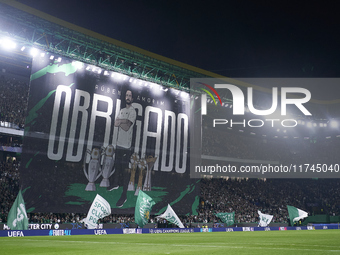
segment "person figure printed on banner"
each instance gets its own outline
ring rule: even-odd
[[[132,148],[131,147],[132,143],[133,127],[135,123],[136,119],[136,113],[135,109],[132,105],[133,101],[133,95],[131,90],[127,90],[125,96],[125,101],[126,105],[125,108],[121,108],[120,112],[116,118],[114,123],[115,127],[118,127],[118,131],[116,147],[115,156],[115,171],[113,175],[113,185],[107,188],[110,191],[117,189],[122,185],[123,190],[120,198],[115,205],[118,207],[122,207],[127,200],[127,193],[129,178],[129,163],[132,152]]]

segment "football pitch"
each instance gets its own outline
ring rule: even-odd
[[[11,254],[73,254],[90,255],[113,254],[197,254],[289,254],[333,254],[340,253],[340,230],[315,230],[305,231],[269,231],[247,232],[222,232],[200,233],[162,234],[137,234],[125,235],[121,234],[107,235],[92,235],[33,237],[4,237],[0,238],[0,255]]]

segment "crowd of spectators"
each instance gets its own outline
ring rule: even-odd
[[[19,168],[20,164],[10,160],[8,161],[0,161],[0,221],[6,221],[7,216],[10,209],[19,191]]]
[[[213,131],[209,130],[203,133],[202,142],[202,154],[205,155],[234,158],[235,159],[241,159],[238,161],[242,163],[242,159],[270,161],[276,161],[282,163],[291,163],[302,164],[307,163],[311,164],[316,163],[338,163],[338,156],[337,149],[340,145],[340,137],[334,137],[331,139],[321,138],[317,140],[300,138],[301,139],[278,139],[249,136],[228,129],[223,131],[217,129]]]
[[[29,90],[28,81],[21,80],[16,78],[1,75],[0,78],[0,121],[10,123],[15,125],[16,127],[23,128],[24,126],[26,114],[28,98],[28,94]]]
[[[273,222],[282,223],[288,222],[288,216],[287,205],[292,205],[300,209],[307,211],[310,215],[324,213],[334,216],[340,214],[340,182],[336,179],[260,179],[235,178],[203,178],[201,181],[200,201],[197,215],[188,215],[184,216],[180,215],[183,224],[188,225],[191,223],[207,223],[212,222],[216,223],[221,221],[214,214],[221,212],[235,212],[235,222],[250,223],[259,221],[257,211],[259,210],[263,213],[273,215]],[[19,191],[19,172],[20,162],[16,163],[9,160],[0,162],[0,221],[6,222],[8,213]],[[28,213],[30,223],[72,223],[79,222],[87,216],[83,213]],[[115,215],[113,214],[100,220],[100,223],[125,223],[134,222],[134,215]],[[158,223],[162,221],[155,216],[151,216],[151,222]]]
[[[256,222],[258,219],[257,211],[259,210],[263,213],[274,215],[272,222],[288,222],[288,216],[287,205],[292,205],[300,209],[307,211],[309,215],[325,213],[332,216],[340,215],[340,202],[339,198],[340,192],[340,181],[336,179],[252,179],[201,179],[201,202],[199,210],[199,217],[202,219],[208,219],[208,221],[217,221],[215,214],[217,212],[235,212],[235,217],[237,222]]]
[[[315,213],[326,213],[330,215],[340,215],[340,182],[336,179],[268,179],[222,178],[220,179],[201,179],[201,186],[200,203],[198,209],[198,215],[179,216],[185,225],[198,222],[202,223],[215,222],[220,220],[214,215],[219,212],[235,212],[235,222],[258,222],[258,212],[274,215],[273,222],[288,222],[287,205],[292,205],[306,211],[311,215]],[[202,147],[202,154],[207,155],[233,158],[235,159],[262,160],[297,163],[307,163],[338,162],[338,149],[340,145],[340,138],[326,139],[320,141],[285,139],[269,139],[257,136],[247,136],[229,129],[221,130],[216,129],[213,131],[203,132]],[[28,82],[0,75],[0,121],[12,123],[22,128],[25,120],[28,95]],[[0,222],[6,222],[8,213],[19,191],[19,170],[20,162],[6,160],[0,162]],[[80,222],[87,215],[78,213],[29,213],[29,222],[34,223],[53,223]],[[134,222],[134,215],[111,215],[100,220],[101,223],[123,223]],[[22,144],[2,142],[2,146],[20,146]],[[160,223],[161,220],[152,215],[151,222]]]

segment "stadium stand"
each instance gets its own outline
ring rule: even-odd
[[[306,211],[311,215],[324,214],[332,216],[340,215],[340,181],[336,179],[267,179],[229,178],[212,179],[206,178],[201,179],[200,201],[197,215],[178,215],[186,227],[194,223],[204,224],[221,222],[214,213],[223,212],[235,212],[236,224],[243,223],[256,223],[258,219],[257,211],[273,215],[273,223],[288,223],[287,205],[293,205]],[[284,162],[289,159],[291,162],[300,163],[308,162],[317,164],[321,161],[338,162],[338,149],[340,145],[340,137],[329,139],[318,137],[314,139],[301,139],[297,142],[292,139],[255,137],[240,133],[236,130],[225,129],[212,132],[204,132],[202,154],[207,155],[251,160],[256,159]],[[26,108],[29,94],[28,77],[14,77],[6,74],[6,69],[0,76],[0,127],[9,127],[13,129],[23,129],[25,125]],[[10,209],[20,188],[19,179],[20,154],[2,150],[0,156],[0,222],[5,223]],[[58,223],[79,222],[87,215],[78,213],[37,212],[39,213],[29,213],[29,222],[34,223]],[[100,220],[99,223],[123,223],[134,222],[133,215],[111,215]],[[2,132],[1,136],[0,145],[12,148],[21,146],[21,140],[13,138],[10,134]],[[150,221],[164,227],[167,223],[153,215]],[[218,149],[210,144],[220,144]]]

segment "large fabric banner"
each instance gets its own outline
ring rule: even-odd
[[[97,193],[110,203],[113,213],[126,213],[133,214],[139,190],[141,190],[153,197],[156,203],[154,210],[155,215],[163,212],[170,202],[179,214],[195,214],[199,199],[199,181],[189,178],[189,128],[190,99],[188,93],[178,90],[165,87],[118,73],[105,71],[93,66],[65,59],[50,60],[48,53],[42,58],[39,53],[33,60],[28,110],[28,115],[26,119],[21,169],[21,178],[28,212],[87,212]]]

